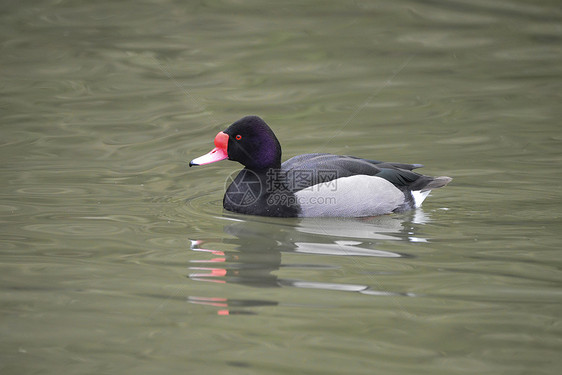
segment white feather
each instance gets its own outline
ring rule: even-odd
[[[424,191],[419,191],[412,191],[411,193],[414,200],[415,206],[417,208],[421,207],[422,203],[430,193],[430,190]]]

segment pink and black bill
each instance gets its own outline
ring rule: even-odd
[[[209,164],[211,163],[220,161],[228,158],[228,144],[229,138],[228,134],[221,131],[217,135],[214,140],[215,148],[208,153],[192,160],[189,164],[190,167],[193,166]]]

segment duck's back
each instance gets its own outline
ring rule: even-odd
[[[295,195],[299,203],[301,212],[300,216],[346,216],[350,217],[371,216],[403,211],[419,206],[432,189],[446,185],[451,179],[447,177],[434,178],[411,171],[422,166],[421,164],[392,163],[346,156],[316,153],[295,156],[283,163],[281,169],[286,176],[288,186]]]

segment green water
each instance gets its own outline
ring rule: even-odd
[[[94,2],[50,1],[3,2],[0,8],[0,373],[5,374],[492,374],[557,374],[562,367],[561,176],[562,12],[558,1],[328,1],[268,2],[243,0],[191,2],[164,1]],[[424,174],[453,176],[452,184],[431,194],[419,211],[368,219],[280,219],[253,217],[222,212],[225,179],[241,166],[229,161],[188,169],[188,161],[210,150],[215,134],[248,113],[260,115],[272,126],[283,146],[284,159],[306,152],[327,152],[426,165]]]

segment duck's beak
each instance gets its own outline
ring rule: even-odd
[[[228,158],[228,152],[227,152],[229,136],[225,133],[221,131],[217,135],[214,140],[215,148],[208,153],[190,161],[189,166],[193,166],[209,164],[211,163],[220,161]]]

